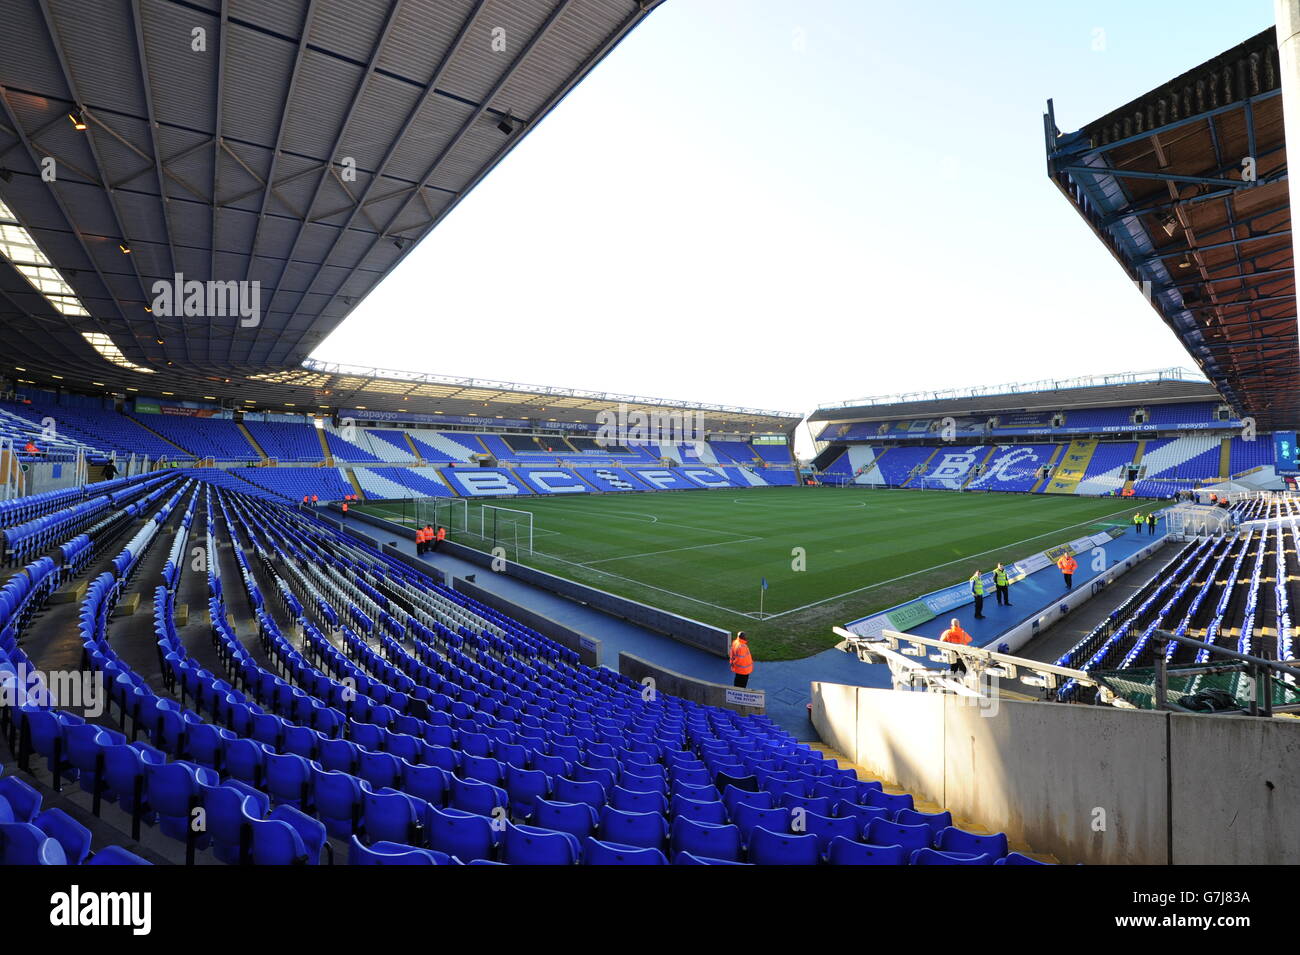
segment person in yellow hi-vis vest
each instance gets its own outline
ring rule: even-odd
[[[976,570],[969,580],[970,588],[974,602],[974,619],[979,620],[984,619],[983,611],[984,588],[981,571]]]
[[[1134,514],[1132,519],[1135,533],[1140,535],[1142,531],[1142,526],[1144,522],[1144,516],[1139,512]]]
[[[995,586],[998,605],[1011,606],[1009,598],[1009,576],[1007,571],[1002,563],[998,563],[995,568],[993,574],[993,581]]]
[[[738,688],[745,688],[753,671],[753,661],[751,652],[748,646],[746,634],[742,631],[738,631],[731,644],[730,651],[730,667],[734,675],[734,686]]]

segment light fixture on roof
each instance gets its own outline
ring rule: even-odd
[[[1165,231],[1166,235],[1172,237],[1179,227],[1179,223],[1176,217],[1172,214],[1166,214],[1161,221],[1161,228]]]
[[[130,362],[107,334],[96,332],[82,332],[83,338],[106,360],[116,365],[136,372],[150,374],[155,373],[154,369],[144,367]]]
[[[124,254],[131,254],[131,248],[123,242],[124,243],[119,243],[119,250]]]
[[[35,290],[41,293],[56,311],[65,316],[90,316],[64,277],[39,247],[34,237],[29,233],[9,207],[0,200],[0,259],[5,260],[25,278]]]
[[[515,129],[514,123],[508,111],[503,118],[497,124],[497,129],[507,136],[511,135]]]
[[[1185,256],[1178,266],[1181,269],[1186,269],[1191,268],[1192,264],[1189,257]]]
[[[83,111],[79,109],[67,114],[75,130],[79,131],[83,131],[87,129]]]
[[[393,238],[393,243],[398,250],[404,250],[406,243],[405,237],[398,236]]]

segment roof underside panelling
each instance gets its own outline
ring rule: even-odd
[[[8,0],[0,40],[0,196],[75,291],[90,316],[63,316],[8,263],[0,260],[0,316],[7,338],[1,377],[61,374],[68,386],[143,387],[244,398],[249,376],[298,365],[510,149],[656,5],[633,0],[70,0]],[[180,273],[188,280],[259,282],[260,322],[244,326],[237,317],[151,313],[154,283]],[[106,333],[129,361],[155,371],[149,376],[110,364],[85,343],[82,332]],[[68,113],[82,110],[89,129],[76,132]],[[41,162],[53,160],[54,181],[41,179]],[[512,132],[497,128],[509,114]]]
[[[1297,337],[1293,251],[1282,102],[1275,35],[1270,29],[1074,133],[1060,134],[1049,113],[1046,122],[1049,174],[1188,350],[1193,359],[1235,409],[1266,429],[1300,427],[1300,341]]]

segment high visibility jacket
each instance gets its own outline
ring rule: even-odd
[[[941,642],[950,642],[963,645],[971,645],[972,639],[968,632],[959,626],[955,627],[951,627],[944,631],[941,637]]]
[[[750,650],[746,641],[737,638],[732,641],[730,651],[730,667],[733,673],[740,675],[747,675],[753,672],[753,660]]]
[[[436,538],[439,542],[446,538],[446,532],[445,528],[440,527],[436,533]]]
[[[972,593],[978,596],[982,596],[984,592],[982,577],[978,575],[973,575],[970,579]]]
[[[426,531],[422,528],[418,528],[415,533],[415,541],[418,543],[422,543],[426,541]]]
[[[347,513],[349,505],[345,500],[341,506],[343,513]]]
[[[29,441],[24,447],[24,451],[28,453],[38,453],[39,449],[35,444]]]
[[[994,581],[996,586],[1007,586],[1008,582],[1008,576],[1005,570],[994,570]]]
[[[1143,519],[1142,514],[1138,513],[1133,516],[1133,523],[1138,524],[1142,523]]]
[[[1071,555],[1063,555],[1057,562],[1058,568],[1065,574],[1073,574],[1077,567],[1077,563]]]

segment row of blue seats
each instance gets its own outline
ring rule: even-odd
[[[630,808],[654,803],[662,788],[676,786],[679,807],[723,800],[690,800],[686,787],[726,781],[773,788],[754,800],[830,800],[812,787],[842,789],[869,802],[879,788],[831,784],[850,781],[819,756],[795,744],[769,724],[667,698],[644,701],[639,685],[620,677],[520,653],[525,645],[511,632],[488,625],[476,635],[462,615],[446,617],[461,633],[430,618],[394,617],[398,605],[388,598],[444,600],[453,611],[464,605],[406,577],[414,572],[319,526],[313,519],[246,498],[205,489],[206,500],[217,503],[231,535],[246,591],[255,594],[257,571],[242,557],[245,548],[259,556],[261,573],[271,575],[279,602],[293,596],[298,625],[308,624],[302,609],[314,590],[345,561],[360,568],[365,590],[348,585],[349,594],[367,605],[371,631],[352,634],[351,658],[362,664],[376,693],[381,681],[405,677],[407,692],[391,687],[382,703],[373,698],[356,715],[384,714],[385,725],[347,720],[331,728],[351,738],[334,737],[296,721],[321,711],[304,702],[310,689],[332,681],[284,639],[264,599],[256,603],[265,648],[292,682],[273,677],[227,646],[226,659],[248,689],[270,694],[285,715],[256,711],[212,675],[201,677],[174,636],[168,586],[155,596],[160,649],[175,687],[194,698],[199,709],[232,716],[239,704],[248,722],[218,727],[156,695],[118,659],[104,638],[106,618],[121,588],[111,574],[92,583],[82,615],[88,656],[111,677],[113,701],[152,742],[135,744],[178,759],[192,759],[194,783],[212,786],[214,780],[198,771],[225,773],[227,787],[239,783],[264,793],[277,810],[312,811],[321,826],[337,825],[337,832],[375,848],[381,843],[400,845],[424,841],[419,829],[402,828],[403,820],[450,817],[462,830],[481,825],[456,816],[457,812],[493,824],[501,814],[538,805],[562,785],[555,775],[531,767],[538,756],[548,768],[593,777],[567,780],[593,801],[601,793],[600,817],[608,821],[601,841],[625,845],[669,816]],[[359,745],[363,742],[396,749],[429,733],[457,746],[409,753],[418,758],[446,759],[447,765],[413,762],[404,755]],[[364,763],[370,778],[326,767],[329,757]],[[416,700],[412,669],[417,662],[428,669],[414,672],[441,691]],[[504,773],[518,781],[514,793],[477,777]],[[785,819],[830,804],[817,802],[779,809]],[[538,821],[521,814],[498,825],[497,834]],[[831,827],[858,826],[855,819],[812,813],[833,820]],[[245,827],[269,820],[267,813],[251,812]],[[533,825],[548,846],[557,844],[544,827]],[[210,591],[220,592],[219,575],[209,570]],[[62,777],[62,755],[45,754]],[[239,780],[232,775],[231,753],[237,767],[251,779]],[[216,627],[213,638],[224,644],[232,635]],[[387,660],[369,648],[368,640],[379,641]],[[224,621],[224,607],[219,602],[213,621]],[[421,728],[421,734],[393,732],[397,728]],[[646,720],[644,733],[633,729],[639,717]],[[320,819],[322,792],[330,810]],[[306,752],[281,751],[291,742]],[[540,729],[544,738],[519,734]],[[215,509],[209,506],[209,539]],[[499,690],[486,681],[502,680]],[[202,766],[205,757],[218,765]]]
[[[150,865],[147,861],[120,847],[110,846],[92,853],[92,832],[62,810],[54,807],[43,809],[43,800],[39,792],[18,778],[0,775],[0,866],[21,865]]]

